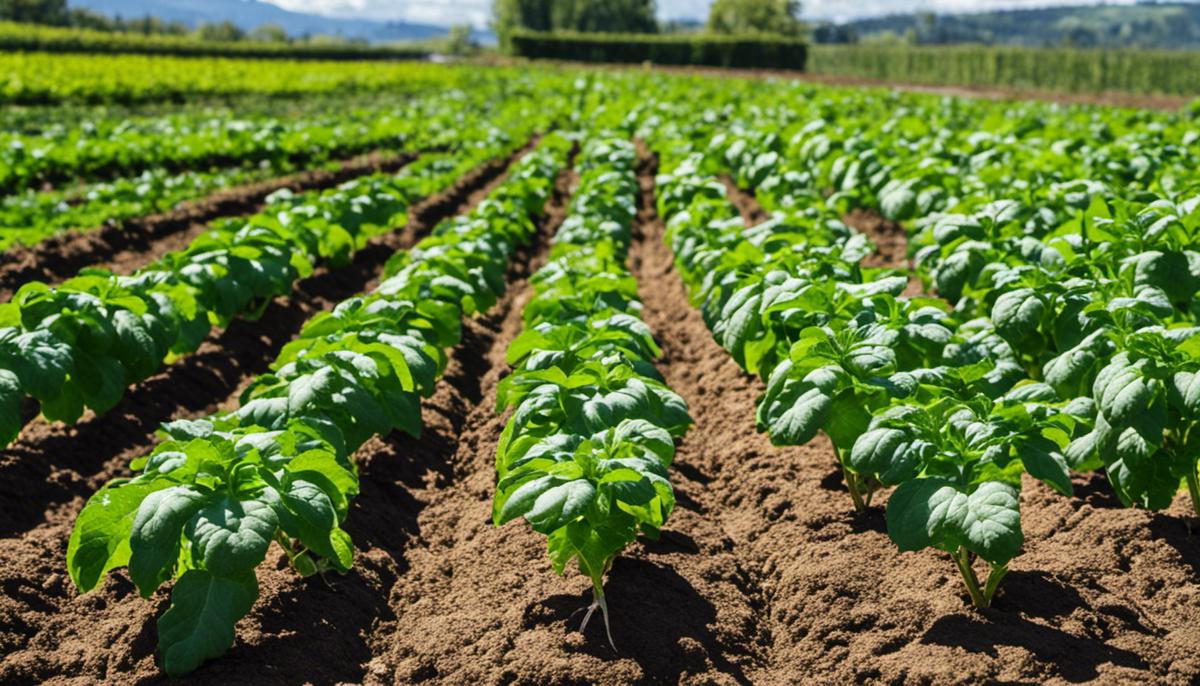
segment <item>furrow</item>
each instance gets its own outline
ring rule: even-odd
[[[53,521],[55,507],[87,495],[104,482],[123,473],[130,458],[144,453],[153,443],[158,424],[173,418],[201,416],[230,405],[246,383],[265,370],[280,350],[312,315],[372,286],[387,259],[398,250],[410,248],[442,219],[469,210],[501,180],[507,167],[534,143],[504,159],[489,161],[464,176],[451,189],[420,202],[410,210],[410,221],[395,231],[373,238],[345,268],[319,267],[313,275],[299,282],[290,297],[276,299],[256,322],[238,318],[224,331],[215,331],[199,350],[133,387],[113,410],[101,417],[90,416],[71,426],[36,419],[26,427],[18,441],[0,453],[0,536],[10,536],[46,520]],[[76,507],[70,507],[66,518],[73,518]]]
[[[282,188],[298,192],[327,188],[367,174],[398,171],[417,158],[412,152],[389,156],[377,152],[340,162],[334,170],[312,170],[224,190],[206,197],[185,202],[169,212],[141,217],[85,231],[68,231],[27,247],[18,246],[0,254],[0,302],[8,301],[20,286],[31,281],[41,281],[54,285],[71,277],[84,267],[102,267],[118,273],[130,273],[171,251],[183,248],[194,238],[207,230],[207,223],[218,218],[249,215],[261,210],[266,197]]]
[[[154,442],[152,431],[157,420],[203,414],[234,405],[237,388],[263,369],[307,317],[343,294],[350,295],[369,287],[387,255],[412,244],[440,219],[466,211],[503,178],[503,172],[520,151],[505,161],[489,163],[466,176],[454,189],[415,208],[406,230],[379,238],[376,257],[364,257],[361,266],[315,276],[303,285],[305,296],[274,304],[259,323],[234,326],[202,352],[185,360],[135,393],[140,403],[115,416],[136,416],[122,432],[112,415],[103,421],[86,422],[60,436],[48,437],[37,445],[37,454],[16,456],[10,448],[0,468],[4,492],[3,551],[0,555],[0,652],[0,682],[41,681],[64,673],[102,675],[117,669],[124,675],[116,683],[133,683],[156,673],[152,619],[164,608],[139,600],[124,575],[114,575],[99,592],[79,597],[61,567],[73,521],[87,494],[104,481],[125,473],[130,458],[146,453]],[[284,597],[274,591],[308,583],[292,578],[281,555],[278,573],[263,579],[263,603],[280,612],[251,615],[245,622],[269,624],[282,613],[290,617],[295,610],[280,604],[301,604],[294,595]],[[211,376],[212,393],[201,399],[188,397],[189,386],[197,382]],[[274,312],[291,327],[288,331],[263,328]],[[241,336],[243,356],[228,355],[233,336]],[[288,623],[278,627],[278,640],[306,622]],[[314,601],[314,609],[348,601],[325,598]],[[355,598],[368,606],[377,593],[368,590]],[[348,593],[351,581],[330,579],[331,584]],[[43,582],[29,588],[23,580],[33,573]],[[360,570],[369,577],[371,553],[366,554]],[[210,360],[224,360],[222,367],[207,368]],[[73,650],[57,650],[59,642],[69,643]],[[311,644],[295,644],[310,654]],[[344,634],[327,635],[329,642]],[[240,655],[240,644],[230,655]],[[94,627],[96,633],[79,634]],[[374,255],[369,248],[359,254]]]

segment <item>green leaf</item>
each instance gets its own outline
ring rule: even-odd
[[[191,517],[210,501],[212,495],[202,492],[197,486],[177,486],[150,493],[142,500],[131,529],[129,570],[131,578],[143,597],[149,597],[158,586],[171,577],[180,556],[180,539],[185,525]]]
[[[849,458],[849,465],[856,473],[876,476],[884,485],[895,485],[914,479],[925,461],[931,458],[935,451],[934,446],[926,441],[911,438],[907,432],[891,428],[878,428],[865,433],[854,442]]]
[[[1045,310],[1045,304],[1033,289],[1021,288],[1001,295],[997,300],[991,312],[991,317],[998,333],[1006,340],[1013,344],[1018,344],[1034,334],[1037,330]]]
[[[15,440],[23,426],[23,403],[26,397],[19,380],[15,374],[5,369],[0,369],[0,446],[5,446]]]
[[[262,562],[279,523],[274,510],[266,503],[259,500],[239,500],[224,496],[209,503],[188,523],[185,534],[192,543],[192,557],[209,571],[219,576],[231,577],[250,572]]]
[[[1056,443],[1042,436],[1019,438],[1014,442],[1013,448],[1028,473],[1032,476],[1046,483],[1063,495],[1072,495],[1073,491],[1067,462]]]
[[[220,656],[233,644],[235,624],[250,611],[258,595],[258,585],[252,570],[233,577],[220,577],[206,570],[192,569],[184,573],[172,590],[170,606],[158,621],[159,647],[165,672],[172,677],[178,677],[194,670],[206,660]]]
[[[143,501],[151,494],[169,487],[171,482],[160,480],[142,482],[138,481],[106,486],[92,496],[76,519],[67,549],[67,567],[73,581],[80,590],[85,592],[93,589],[108,571],[128,564],[131,555],[130,540],[135,518]]]
[[[888,533],[893,542],[903,551],[914,551],[929,547],[951,551],[958,545],[957,537],[967,516],[968,496],[957,489],[951,481],[937,477],[915,479],[900,484],[889,498],[886,514]]]
[[[828,420],[834,400],[823,387],[827,386],[823,377],[808,375],[813,378],[797,379],[791,376],[792,362],[788,360],[781,363],[772,374],[766,393],[758,408],[758,421],[760,430],[767,430],[774,445],[801,445],[810,441]]]
[[[1186,302],[1195,295],[1196,281],[1189,268],[1187,257],[1181,252],[1148,251],[1137,256],[1134,262],[1134,282],[1139,285],[1146,284],[1156,286],[1166,293],[1173,303]]]
[[[280,514],[280,521],[284,530],[289,536],[299,539],[306,547],[334,563],[340,571],[347,572],[352,564],[352,556],[346,557],[347,552],[352,555],[352,549],[343,545],[344,539],[334,533],[339,527],[336,510],[333,503],[323,489],[312,483],[295,479],[281,495],[281,501],[285,508]]]
[[[506,493],[501,489],[497,489],[494,516],[494,524],[500,525],[524,515],[530,511],[539,497],[554,486],[559,481],[554,475],[544,475],[524,483],[510,493]]]
[[[586,479],[577,479],[548,489],[538,496],[532,507],[525,516],[535,530],[544,533],[548,533],[565,525],[583,515],[591,505],[596,495],[596,487]]]
[[[965,511],[962,522],[963,545],[993,565],[1006,565],[1018,552],[1023,542],[1023,534],[1021,530],[1018,493],[1013,487],[997,482],[985,482],[967,497]]]
[[[1128,364],[1127,360],[1115,357],[1114,360],[1099,373],[1094,385],[1094,396],[1101,411],[1108,422],[1114,426],[1122,426],[1133,422],[1137,416],[1147,411],[1153,402],[1155,394],[1154,386],[1155,382],[1144,377],[1140,366]]]

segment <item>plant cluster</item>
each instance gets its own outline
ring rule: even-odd
[[[23,407],[27,398],[37,399],[42,414],[51,421],[75,423],[87,407],[99,415],[114,407],[130,385],[147,378],[173,357],[195,351],[214,327],[224,328],[236,317],[256,317],[277,297],[289,294],[296,281],[311,274],[317,263],[341,266],[371,237],[405,223],[411,203],[450,185],[467,170],[515,145],[497,131],[491,148],[473,149],[461,155],[427,156],[394,176],[372,174],[323,192],[275,194],[264,211],[245,220],[225,220],[181,250],[170,253],[128,276],[91,268],[55,287],[35,281],[21,286],[11,302],[0,305],[0,439],[5,445],[15,438],[24,422]]]
[[[417,436],[421,429],[420,398],[430,396],[447,360],[445,350],[459,341],[461,318],[488,309],[505,289],[504,270],[516,247],[528,241],[536,229],[532,218],[542,211],[570,144],[552,136],[515,166],[508,178],[468,215],[446,221],[408,253],[398,253],[387,267],[384,281],[371,293],[348,300],[310,320],[296,339],[283,348],[273,366],[243,393],[239,410],[203,419],[174,421],[161,426],[162,441],[149,456],[132,461],[136,477],[112,481],[92,496],[78,518],[68,548],[68,571],[80,591],[92,590],[110,570],[123,566],[142,595],[149,598],[163,583],[172,582],[171,605],[159,619],[159,648],[165,673],[177,676],[224,652],[233,642],[235,623],[248,612],[259,592],[255,573],[274,541],[286,555],[291,568],[303,576],[350,569],[354,547],[343,527],[359,485],[352,453],[372,435],[385,435],[397,429]]]
[[[744,367],[767,382],[757,422],[779,444],[805,444],[823,429],[835,447],[855,509],[865,508],[878,488],[895,486],[887,507],[891,538],[905,551],[934,546],[953,556],[975,604],[986,607],[1022,542],[1018,497],[1023,472],[1064,494],[1071,493],[1070,470],[1104,466],[1122,501],[1165,508],[1184,481],[1194,491],[1197,451],[1188,447],[1196,416],[1190,393],[1200,358],[1194,294],[1200,286],[1200,256],[1190,249],[1200,217],[1194,202],[1165,198],[1103,198],[1106,182],[1015,185],[998,201],[996,166],[1012,164],[1016,143],[980,137],[987,149],[972,161],[944,138],[926,147],[912,142],[915,135],[934,131],[906,112],[881,124],[880,143],[849,127],[793,115],[795,133],[787,140],[771,127],[716,135],[706,146],[675,144],[672,171],[661,179],[660,207],[680,269],[717,340]],[[905,270],[871,269],[862,262],[872,251],[864,236],[848,229],[839,217],[851,207],[874,207],[895,218],[917,218],[917,270],[942,296],[901,296],[910,285]],[[1114,183],[1157,163],[1168,170],[1178,164],[1167,147],[1155,161],[1145,155],[1116,157],[1128,140],[1087,157]],[[747,229],[713,173],[727,169],[775,212],[772,219]],[[988,562],[991,571],[981,584],[971,568],[971,554]]]
[[[572,561],[592,582],[594,597],[582,627],[599,608],[608,630],[608,609],[602,581],[616,557],[641,534],[655,537],[676,504],[667,471],[675,452],[674,439],[681,437],[692,423],[683,400],[666,386],[652,363],[661,353],[648,326],[640,319],[637,283],[625,265],[637,200],[636,150],[627,140],[598,136],[587,139],[578,158],[579,179],[569,213],[555,237],[548,262],[531,277],[534,295],[523,312],[525,329],[508,348],[507,359],[514,369],[497,390],[497,411],[513,410],[497,446],[494,521],[497,526],[523,516],[534,530],[546,536],[552,566],[561,575]]]
[[[218,167],[256,168],[282,173],[373,150],[406,149],[452,146],[456,140],[472,138],[500,108],[491,89],[486,86],[473,93],[451,92],[416,95],[400,104],[383,99],[379,102],[320,99],[310,106],[298,106],[285,117],[253,108],[224,110],[186,107],[166,114],[132,116],[89,111],[80,122],[76,113],[49,113],[34,124],[17,120],[0,135],[0,192],[15,193],[49,183],[134,178],[126,182],[145,183],[135,177],[149,171],[158,175],[173,173],[207,173]],[[105,188],[76,190],[69,183],[57,192],[77,197],[93,191],[104,194]]]

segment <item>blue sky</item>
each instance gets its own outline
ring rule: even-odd
[[[288,9],[330,15],[382,19],[398,19],[439,24],[472,23],[478,26],[487,24],[492,0],[266,0]],[[1089,4],[1075,0],[805,0],[803,4],[803,17],[810,19],[843,20],[890,13],[923,10],[955,12],[1004,8]],[[705,18],[711,0],[657,0],[659,15],[664,18]],[[1108,4],[1130,4],[1135,0],[1108,0]]]

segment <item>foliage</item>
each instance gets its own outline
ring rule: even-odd
[[[56,24],[64,24],[68,17],[67,4],[66,0],[0,0],[0,21],[12,22]]]
[[[67,104],[134,104],[204,98],[255,95],[291,97],[331,94],[385,93],[418,85],[445,85],[448,72],[433,65],[396,62],[298,61],[287,46],[272,49],[272,55],[244,55],[236,52],[190,53],[191,57],[103,54],[109,52],[126,52],[122,49],[109,50],[89,44],[58,52],[20,52],[36,49],[41,28],[29,33],[34,45],[26,45],[27,37],[14,32],[14,25],[0,25],[0,46],[7,42],[15,52],[0,53],[0,68],[9,78],[0,81],[0,103],[26,105]],[[280,57],[269,62],[241,57]],[[200,55],[225,55],[219,58],[195,59]],[[336,53],[326,55],[336,60]]]
[[[428,53],[420,48],[396,47],[375,47],[339,42],[326,44],[243,41],[244,33],[234,24],[227,22],[201,26],[195,35],[181,36],[168,29],[146,33],[137,32],[138,26],[131,24],[129,32],[119,32],[13,23],[5,21],[0,23],[0,49],[7,51],[36,51],[54,54],[61,53],[116,54],[299,60],[379,61],[423,59]],[[148,70],[144,64],[131,63],[126,69]],[[359,68],[377,69],[377,65]],[[59,61],[67,58],[55,57]]]
[[[492,84],[482,82],[471,96],[454,92],[398,102],[390,99],[316,97],[300,106],[284,108],[276,104],[267,111],[232,109],[184,108],[164,116],[131,116],[127,113],[85,112],[85,121],[78,123],[48,113],[29,131],[20,131],[16,125],[0,134],[0,190],[10,193],[46,184],[63,184],[62,194],[78,191],[69,182],[106,179],[150,171],[203,173],[207,169],[239,164],[284,171],[300,165],[320,164],[337,156],[347,157],[376,149],[452,145],[457,110],[474,113],[490,106],[488,96],[496,92]]]
[[[416,435],[420,432],[419,397],[430,395],[445,365],[445,349],[457,342],[461,317],[488,309],[505,286],[501,275],[515,248],[532,237],[532,217],[546,201],[566,147],[553,141],[524,159],[507,181],[469,216],[444,223],[410,252],[398,254],[388,268],[388,276],[373,293],[351,299],[309,321],[298,338],[282,350],[270,373],[261,376],[243,393],[241,409],[229,414],[163,425],[161,442],[151,455],[134,461],[135,478],[114,481],[95,494],[78,517],[68,550],[68,570],[81,591],[92,590],[110,570],[123,566],[144,598],[172,579],[171,605],[159,619],[159,648],[165,673],[176,677],[223,653],[233,643],[235,623],[248,612],[258,594],[255,572],[275,542],[300,576],[350,569],[354,546],[343,526],[359,487],[352,452],[370,437],[397,429]]]
[[[498,526],[521,516],[538,532],[546,536],[551,564],[560,575],[572,561],[591,580],[595,599],[583,624],[599,608],[608,627],[608,608],[602,582],[615,557],[641,534],[656,536],[676,503],[667,473],[674,451],[674,441],[691,425],[684,401],[667,388],[651,363],[660,353],[649,329],[638,317],[637,285],[625,266],[638,187],[633,171],[636,154],[630,142],[596,136],[584,144],[579,163],[581,178],[568,216],[557,233],[548,263],[531,277],[535,294],[524,310],[525,330],[509,347],[507,356],[514,369],[497,390],[497,410],[514,409],[497,446],[497,482],[493,519]]]
[[[653,0],[495,0],[493,5],[494,27],[503,48],[509,49],[511,36],[518,31],[555,32],[654,33],[658,31]]]
[[[946,14],[927,12],[898,13],[846,22],[834,28],[853,39],[839,42],[867,41],[883,34],[905,35],[910,33],[917,44],[947,44],[964,43],[1034,47],[1066,46],[1115,49],[1195,49],[1200,46],[1200,7],[1186,2],[1141,2],[1125,4],[1032,7],[1008,10]]]
[[[803,70],[805,64],[807,47],[802,41],[774,36],[723,36],[703,34],[678,34],[656,35],[621,34],[538,33],[520,31],[509,36],[514,54],[535,59],[553,59],[589,62],[651,62],[659,64]]]
[[[951,554],[976,605],[987,607],[1021,542],[1018,493],[1025,473],[1069,495],[1070,471],[1104,467],[1123,501],[1158,509],[1168,506],[1184,482],[1199,497],[1192,433],[1197,418],[1189,400],[1197,367],[1200,257],[1193,249],[1200,220],[1195,173],[1172,146],[1198,143],[1187,118],[1101,110],[1058,114],[1047,106],[939,101],[858,93],[827,99],[783,94],[743,101],[713,93],[687,100],[726,110],[702,114],[682,102],[656,110],[657,149],[669,153],[668,174],[659,177],[659,206],[679,268],[716,339],[745,369],[766,381],[757,423],[778,445],[804,444],[822,430],[832,442],[855,507],[863,510],[880,489],[895,487],[888,504],[888,533],[906,551],[930,546]],[[866,207],[911,224],[910,245],[917,275],[941,297],[902,295],[910,283],[905,271],[871,268],[864,261],[872,248],[840,220],[849,209]],[[754,190],[772,218],[747,229],[714,174],[724,172]],[[971,555],[988,563],[991,570],[982,584],[974,574]]]
[[[0,419],[0,441],[11,442],[22,425],[19,407],[26,396],[36,398],[46,419],[74,423],[86,407],[101,415],[117,403],[129,385],[146,378],[172,356],[193,352],[214,327],[225,327],[237,316],[255,316],[276,297],[289,294],[295,281],[310,274],[317,263],[341,266],[371,237],[406,222],[407,210],[417,200],[448,186],[461,175],[515,144],[506,133],[483,125],[476,143],[455,156],[432,156],[418,161],[396,176],[374,175],[360,178],[328,191],[295,195],[285,190],[275,195],[265,211],[248,219],[227,221],[179,251],[170,253],[127,277],[92,268],[56,287],[35,281],[20,287],[12,302],[0,306],[0,369],[11,372],[0,405],[19,412],[6,411]],[[530,132],[539,122],[518,103],[507,103],[517,109],[497,109],[498,120],[512,122],[509,130]]]
[[[1141,94],[1193,95],[1200,90],[1200,58],[1196,53],[1153,50],[1108,50],[967,46],[920,46],[898,47],[854,45],[815,45],[810,48],[809,70],[816,73],[874,78],[904,83],[1032,89],[1046,91],[1095,93],[1113,91]]]
[[[707,28],[711,33],[739,35],[760,33],[775,34],[797,37],[803,33],[803,26],[799,20],[801,6],[799,0],[715,0],[710,7]]]

